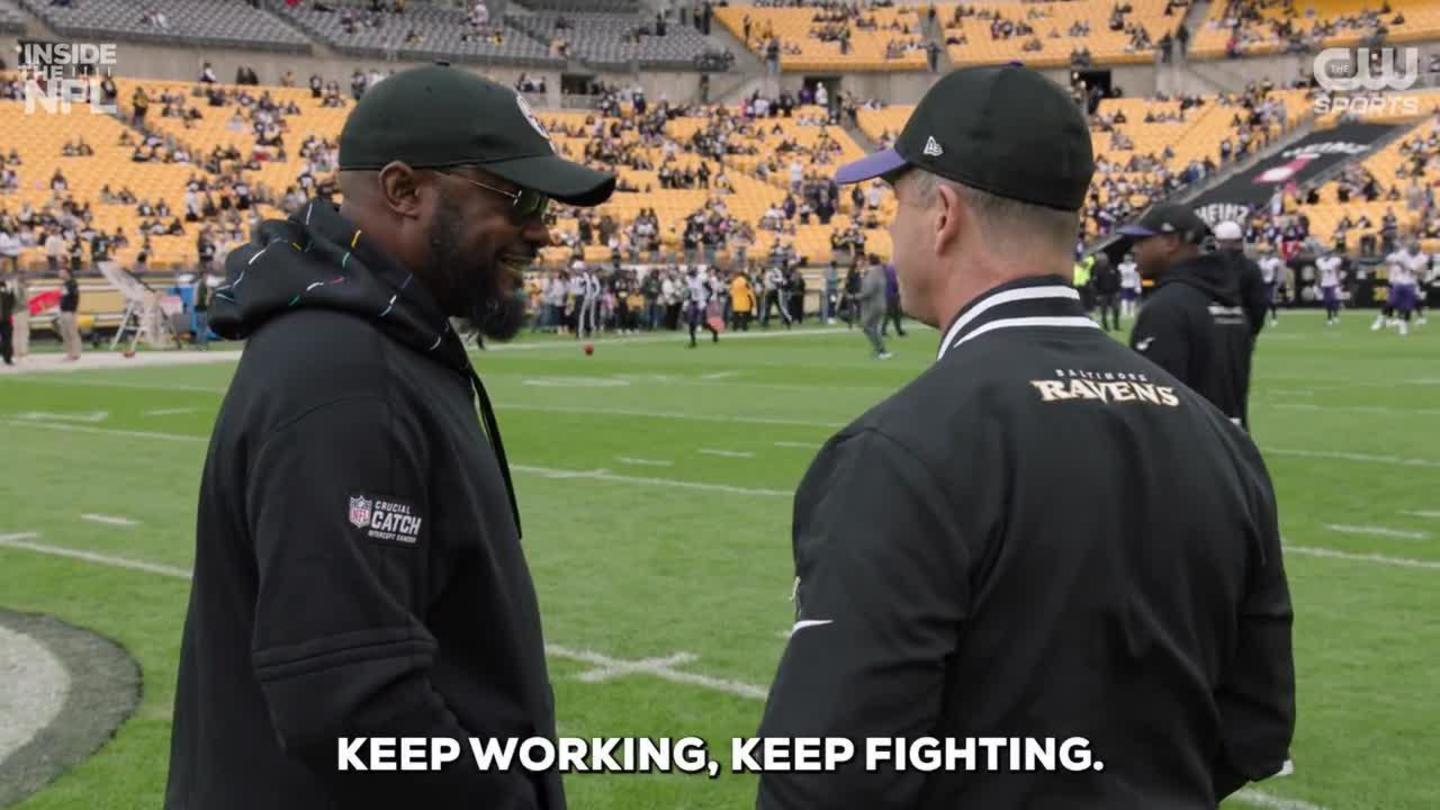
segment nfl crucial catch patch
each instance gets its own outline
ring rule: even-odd
[[[410,504],[393,500],[386,500],[378,497],[371,499],[361,494],[349,498],[348,520],[353,526],[364,531],[370,539],[397,543],[408,546],[414,546],[418,540],[423,521]]]

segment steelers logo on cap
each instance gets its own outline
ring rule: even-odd
[[[552,138],[544,126],[536,116],[526,100],[522,95],[516,94],[515,98],[520,111],[529,124],[544,138],[549,142]]]

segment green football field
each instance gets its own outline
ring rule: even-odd
[[[717,759],[726,760],[729,737],[752,735],[791,620],[790,496],[819,445],[834,431],[913,377],[933,359],[937,333],[919,327],[893,345],[894,361],[870,361],[860,333],[831,330],[730,338],[689,351],[680,336],[603,341],[589,358],[568,340],[534,340],[475,355],[496,403],[516,475],[527,551],[539,591],[562,736],[706,736]],[[1392,332],[1372,333],[1365,313],[1350,313],[1340,327],[1326,329],[1316,313],[1291,313],[1260,339],[1252,398],[1253,429],[1276,484],[1295,606],[1299,707],[1294,774],[1257,786],[1225,807],[1398,809],[1440,807],[1440,429],[1440,324],[1403,339]],[[51,614],[119,641],[139,661],[144,675],[143,702],[110,743],[20,806],[27,808],[155,808],[162,799],[179,638],[187,599],[198,477],[209,431],[234,363],[0,377],[0,607]],[[565,780],[572,807],[608,810],[738,808],[753,805],[754,777],[726,775],[716,779],[679,775],[572,775]]]

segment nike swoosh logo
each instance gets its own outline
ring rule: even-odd
[[[1156,338],[1149,337],[1136,342],[1136,349],[1141,352],[1145,352],[1154,341]]]
[[[827,625],[833,623],[833,620],[801,620],[796,622],[792,630],[792,635],[800,630],[811,627]]]

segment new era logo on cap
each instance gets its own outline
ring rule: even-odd
[[[933,136],[929,136],[922,153],[928,156],[940,156],[944,154],[943,149]]]

